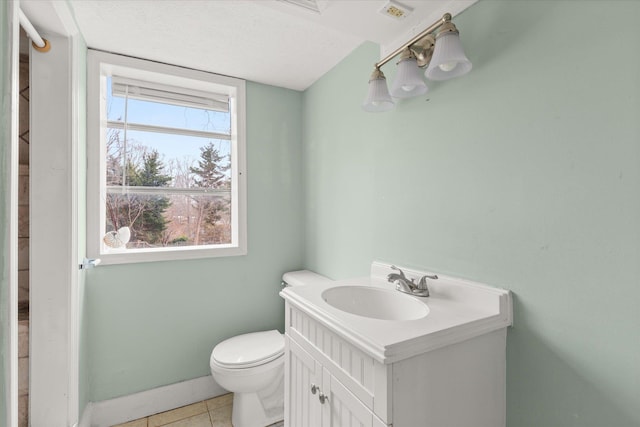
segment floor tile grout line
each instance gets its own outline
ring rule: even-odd
[[[130,423],[137,422],[144,420],[144,424],[148,427],[151,419],[153,417],[160,414],[177,410],[190,406],[195,405],[202,403],[204,406],[208,415],[209,422],[211,427],[213,427],[214,418],[213,413],[216,412],[221,411],[228,406],[232,406],[232,403],[227,404],[215,407],[213,410],[210,410],[206,402],[220,398],[227,395],[217,396],[217,397],[197,402],[170,410],[151,415],[127,422],[125,425]],[[164,427],[173,423],[189,419],[197,416],[201,416],[202,413],[198,414],[194,414],[186,418],[171,421],[162,425],[158,425],[158,427]],[[231,414],[229,414],[229,420],[223,420],[231,423]],[[116,426],[112,426],[115,427],[120,426],[120,423]]]
[[[208,407],[205,400],[205,405],[207,409],[207,414],[208,414],[210,426],[213,427],[213,422],[211,414],[211,412]]]

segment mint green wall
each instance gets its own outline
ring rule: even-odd
[[[640,1],[481,1],[454,19],[474,68],[469,76],[432,85],[428,95],[400,103],[394,112],[378,114],[362,113],[359,107],[366,94],[366,82],[380,51],[374,44],[365,44],[305,92],[303,132],[304,150],[306,257],[305,267],[334,278],[365,275],[373,258],[472,279],[510,289],[515,293],[515,324],[508,336],[508,427],[628,427],[640,425],[640,310],[640,48]],[[383,69],[391,77],[392,65]]]
[[[301,96],[296,92],[250,83],[248,87],[249,255],[235,258],[103,267],[88,271],[84,319],[89,400],[98,401],[208,374],[208,357],[214,343],[238,333],[282,326],[283,306],[277,295],[280,273],[303,266],[334,278],[367,274],[371,260],[378,259],[468,278],[511,289],[515,295],[515,327],[508,332],[508,427],[626,427],[640,424],[640,347],[640,285],[640,54],[633,44],[640,39],[640,2],[593,1],[515,2],[482,0],[455,19],[474,69],[467,77],[432,85],[429,95],[400,103],[394,113],[366,114],[360,110],[372,64],[380,57],[374,44],[363,45]],[[391,79],[393,66],[384,69]]]
[[[209,359],[213,346],[222,340],[237,334],[264,329],[282,328],[284,321],[284,305],[279,295],[281,275],[287,271],[301,268],[303,264],[301,156],[301,118],[302,96],[299,92],[247,82],[248,256],[133,265],[105,266],[87,271],[85,317],[87,328],[90,401],[99,401],[210,374]]]

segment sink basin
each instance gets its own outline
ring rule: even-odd
[[[411,296],[403,294],[397,291],[365,286],[353,286],[348,285],[329,288],[322,293],[322,299],[330,305],[338,309],[355,315],[384,320],[414,320],[426,316],[429,312],[427,305]]]

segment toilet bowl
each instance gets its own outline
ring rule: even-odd
[[[234,394],[232,413],[232,423],[234,427],[263,427],[282,420],[284,415],[284,337],[276,330],[239,335],[228,339],[215,346],[211,354],[210,363],[211,372],[214,379],[219,385]]]

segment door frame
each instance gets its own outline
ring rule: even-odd
[[[40,34],[50,42],[51,50],[45,53],[30,49],[30,294],[29,419],[30,425],[75,426],[79,419],[79,281],[81,273],[79,269],[78,202],[79,198],[78,145],[81,137],[79,127],[80,72],[79,55],[83,44],[67,1],[42,0],[37,2],[23,2],[20,6]]]
[[[18,128],[19,64],[19,32],[18,3],[10,1],[3,4],[5,14],[6,36],[7,55],[3,60],[3,72],[8,71],[9,94],[8,105],[3,105],[2,109],[9,113],[2,117],[6,137],[4,163],[2,167],[6,172],[3,187],[3,207],[7,220],[5,224],[1,224],[4,233],[2,244],[4,245],[2,259],[4,267],[2,273],[3,277],[1,293],[5,296],[2,324],[6,323],[7,335],[3,330],[3,372],[4,378],[3,393],[4,421],[6,426],[16,426],[18,421],[18,177],[19,173],[18,156],[19,151]]]

